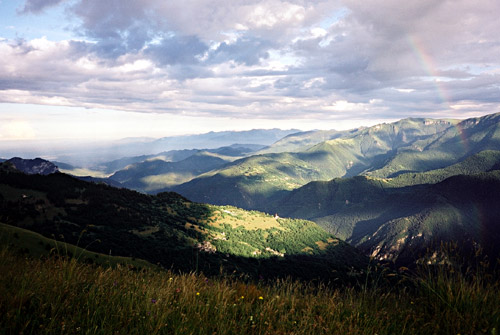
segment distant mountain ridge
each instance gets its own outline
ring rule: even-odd
[[[16,169],[24,173],[29,174],[35,174],[46,175],[59,172],[58,167],[53,163],[49,161],[40,158],[30,159],[25,159],[18,157],[14,157],[4,162],[10,164]]]
[[[297,152],[272,153],[251,156],[234,162],[221,169],[199,177],[189,182],[171,189],[195,201],[217,204],[229,204],[249,209],[264,209],[267,204],[282,193],[289,191],[316,180],[328,180],[333,178],[354,176],[367,171],[379,169],[396,156],[405,148],[443,132],[459,122],[455,120],[406,119],[393,123],[380,125],[344,133],[342,137],[322,142]]]
[[[175,145],[176,149],[204,148],[209,149],[221,147],[225,146],[229,146],[235,143],[244,143],[264,145],[269,145],[277,141],[290,134],[299,132],[301,130],[295,129],[284,130],[276,128],[271,129],[256,129],[245,131],[229,131],[211,132],[203,134],[172,137],[166,137],[153,141],[150,145],[154,147],[157,146],[167,147]]]
[[[385,162],[379,167],[375,167],[366,174],[381,177],[393,177],[399,174],[409,172],[419,172],[446,167],[481,151],[488,150],[498,150],[500,147],[500,113],[498,113],[476,118],[467,119],[454,124],[441,132],[437,132],[435,135],[415,141],[410,145],[403,147],[395,155]]]
[[[118,143],[109,148],[106,148],[106,153],[113,152],[121,153],[119,158],[126,156],[145,155],[155,155],[161,152],[176,150],[207,149],[213,149],[230,146],[236,143],[243,143],[246,145],[256,145],[267,146],[290,134],[300,131],[295,129],[285,130],[275,128],[273,129],[257,129],[245,131],[231,131],[211,132],[203,134],[187,135],[166,137],[150,141],[130,142],[122,144]]]
[[[151,192],[158,191],[172,185],[181,183],[203,173],[222,166],[228,163],[228,161],[201,151],[182,160],[173,162],[168,162],[161,159],[152,159],[130,165],[125,168],[114,173],[109,179],[118,181],[123,185],[128,188],[145,192]]]
[[[269,146],[259,151],[257,154],[277,153],[286,152],[297,152],[305,149],[311,146],[325,141],[347,136],[351,135],[365,128],[357,128],[359,129],[354,129],[342,131],[332,130],[316,130],[303,132],[299,132],[288,135]]]
[[[53,157],[54,160],[66,163],[81,168],[91,168],[103,163],[128,157],[151,155],[173,150],[196,149],[213,149],[232,145],[236,143],[241,143],[246,146],[253,145],[268,146],[287,135],[300,131],[296,129],[283,130],[275,128],[273,129],[258,129],[243,131],[234,131],[212,132],[201,134],[174,136],[165,137],[157,139],[151,138],[130,138],[113,141],[91,141],[87,142],[73,141],[62,142],[48,141],[27,141],[7,143],[0,147],[0,156],[5,157],[19,156],[24,157]]]
[[[264,147],[263,145],[253,144],[232,144],[232,145],[211,149],[193,149],[171,150],[154,154],[128,157],[124,157],[119,159],[107,162],[103,162],[94,168],[98,170],[102,170],[107,173],[114,173],[125,168],[130,165],[147,161],[153,159],[160,159],[166,162],[177,162],[185,159],[198,153],[205,152],[215,153],[227,156],[242,156],[246,154],[251,153]]]
[[[148,155],[133,157],[129,157],[103,164],[106,171],[112,171],[120,166],[124,167],[116,171],[107,179],[111,182],[116,181],[128,188],[147,193],[157,193],[179,184],[186,182],[206,172],[223,166],[228,163],[237,159],[243,157],[253,154],[257,150],[262,148],[262,145],[248,144],[233,144],[233,145],[212,149],[175,150],[161,153],[154,155]],[[64,172],[71,174],[72,170],[64,170]]]

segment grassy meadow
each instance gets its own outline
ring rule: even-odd
[[[455,271],[449,266],[442,268],[423,267],[413,272],[402,269],[399,274],[380,272],[373,276],[368,275],[357,287],[332,288],[327,284],[316,284],[287,280],[262,281],[253,282],[231,277],[207,277],[200,273],[176,273],[152,268],[135,271],[126,266],[107,266],[80,263],[76,258],[60,257],[32,258],[4,247],[0,252],[0,334],[490,334],[497,334],[500,326],[500,291],[496,279],[482,271]],[[387,279],[392,279],[392,285],[387,285]]]

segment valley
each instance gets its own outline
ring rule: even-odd
[[[96,166],[94,170],[105,174],[77,178],[100,184],[104,183],[123,190],[108,189],[109,194],[124,193],[120,197],[138,198],[144,203],[127,214],[142,223],[127,218],[122,225],[133,227],[135,234],[119,237],[113,245],[117,247],[119,238],[147,239],[147,243],[156,243],[159,232],[167,229],[160,224],[162,216],[170,223],[176,216],[158,212],[160,199],[166,194],[178,193],[204,214],[200,217],[193,215],[167,234],[178,239],[182,245],[210,242],[216,250],[239,250],[234,256],[258,256],[290,254],[290,250],[318,253],[319,242],[339,238],[359,249],[364,255],[404,266],[412,265],[442,243],[455,242],[469,251],[477,242],[494,258],[500,254],[494,242],[500,235],[500,229],[497,223],[499,196],[495,190],[499,186],[500,154],[500,114],[491,114],[483,117],[463,120],[404,119],[397,122],[344,131],[313,131],[292,133],[266,146],[258,143],[236,144],[210,149],[177,149],[148,155],[125,157]],[[268,237],[277,236],[281,229],[269,226],[255,230],[247,228],[260,215],[257,211],[276,214],[285,218],[313,221],[333,236],[324,235],[297,248],[287,245],[286,236],[282,243]],[[241,222],[231,229],[240,242],[221,238],[220,232],[206,233],[211,229],[216,231],[224,225],[209,225],[208,217],[234,219],[216,206],[233,206],[229,212],[248,210],[253,215],[236,215]],[[89,225],[100,216],[81,218],[97,210],[72,205],[73,214],[64,206],[56,210],[75,217],[67,221],[84,221]],[[124,205],[107,205],[105,217],[119,218],[129,205],[127,200]],[[211,133],[210,138],[231,142],[231,133]],[[62,172],[70,173],[78,168],[60,162]],[[82,195],[72,194],[74,198],[67,201],[87,204]],[[234,133],[233,140],[249,139],[249,133]],[[54,231],[60,230],[60,224],[51,223]],[[113,207],[123,209],[117,214],[109,210]],[[143,193],[127,193],[126,189],[132,189]],[[113,202],[107,197],[98,202]],[[150,233],[137,235],[140,230]],[[274,240],[276,245],[266,245]]]

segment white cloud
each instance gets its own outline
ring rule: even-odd
[[[137,0],[115,3],[97,0],[51,1],[31,0],[26,2],[25,11],[41,15],[52,6],[65,6],[67,11],[79,20],[74,32],[82,38],[75,40],[54,41],[42,36],[31,40],[13,40],[0,37],[0,102],[43,105],[59,105],[120,111],[242,119],[274,120],[301,119],[336,120],[353,118],[377,120],[392,119],[415,115],[453,116],[497,111],[500,92],[500,21],[496,17],[500,10],[500,2],[492,0],[443,2],[428,0],[397,1],[393,0],[356,1],[260,0],[207,1],[195,0],[177,1]]]

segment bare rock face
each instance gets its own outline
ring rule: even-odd
[[[51,162],[40,158],[30,159],[23,159],[18,157],[14,157],[6,161],[5,163],[9,163],[14,166],[18,170],[27,174],[35,174],[46,175],[59,172],[58,167]]]

